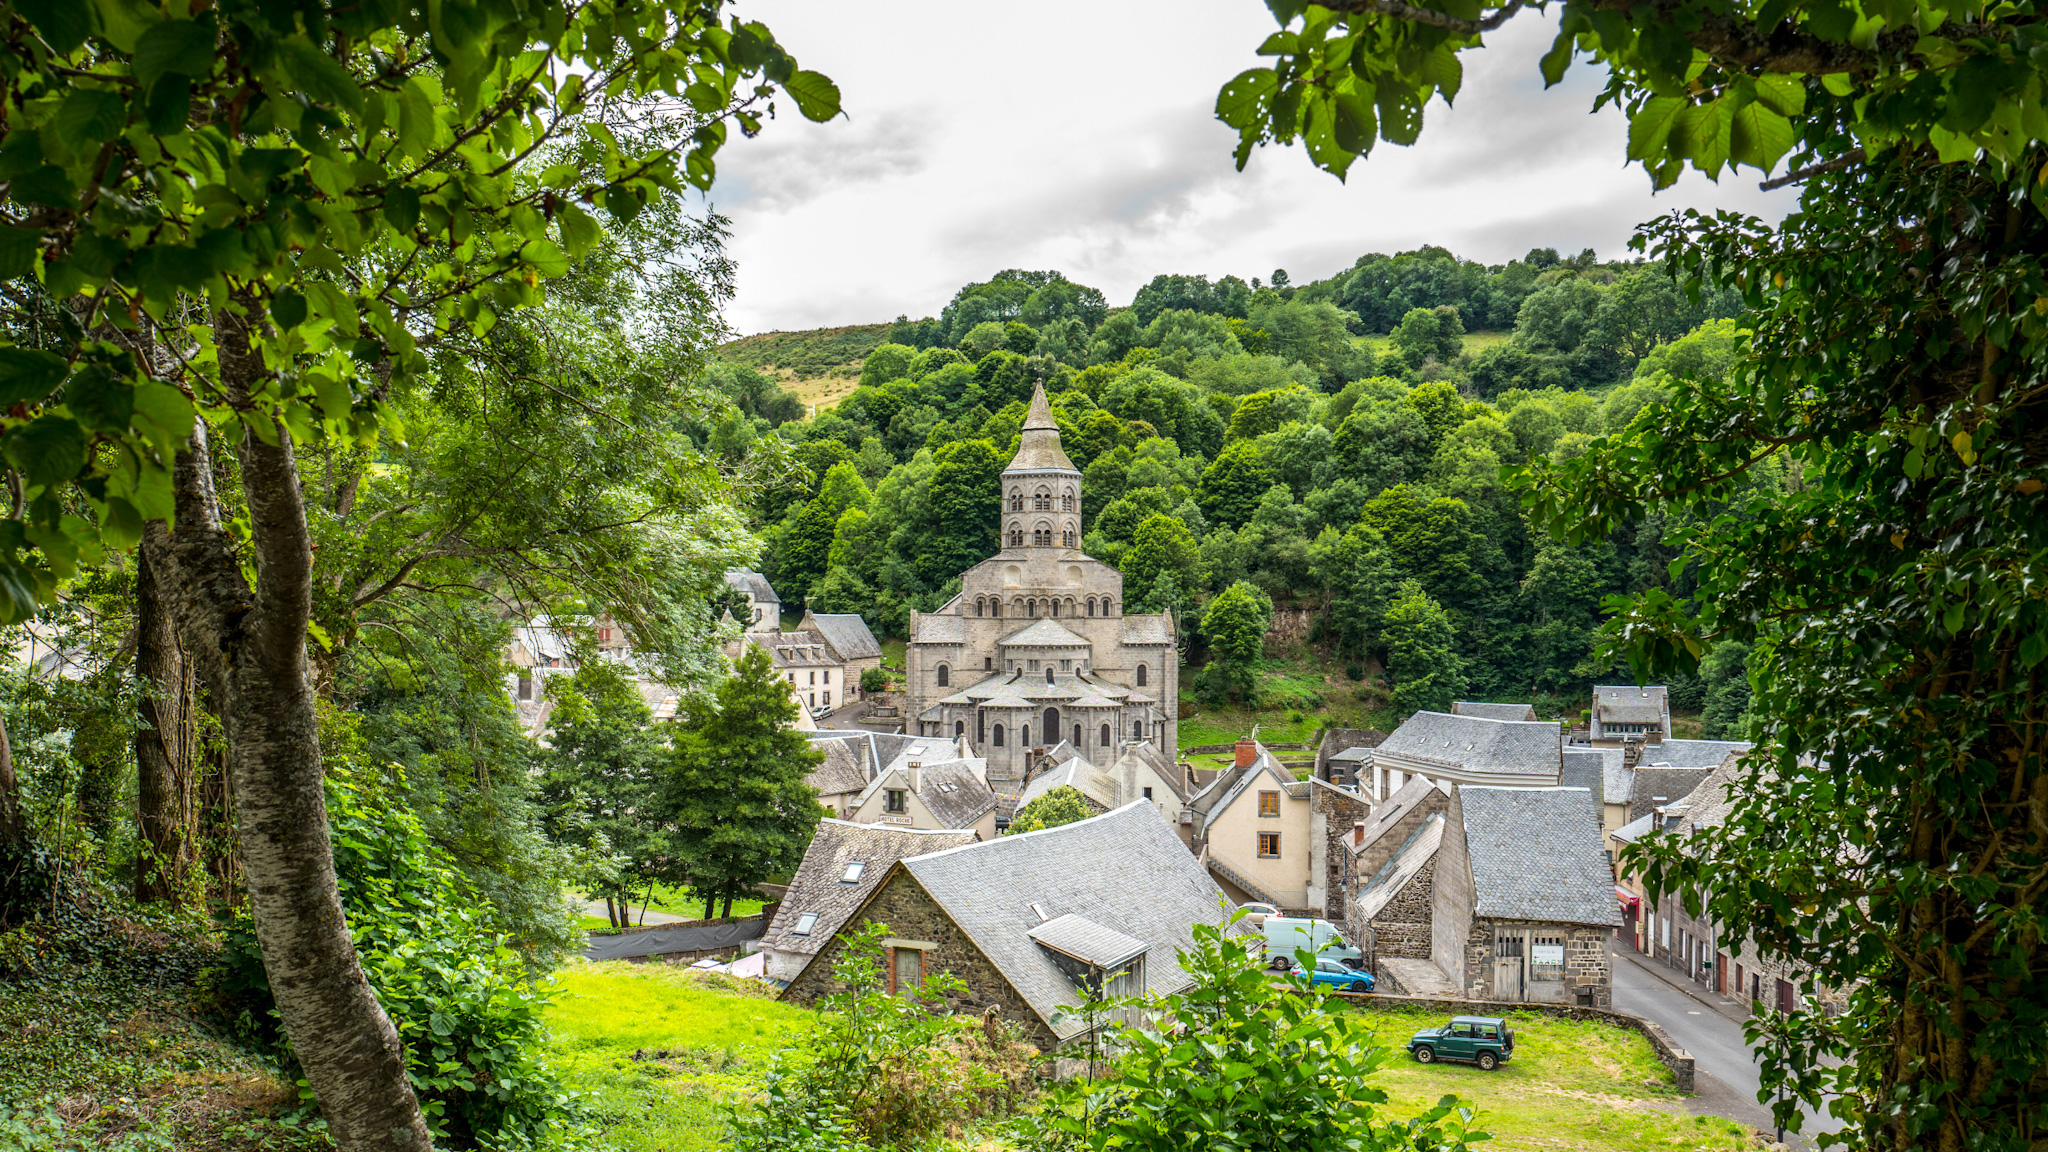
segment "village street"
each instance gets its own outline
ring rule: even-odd
[[[1613,1009],[1641,1016],[1660,1025],[1695,1058],[1696,1094],[1687,1102],[1694,1112],[1727,1117],[1756,1127],[1768,1137],[1776,1134],[1769,1109],[1756,1101],[1760,1084],[1759,1067],[1743,1038],[1740,1007],[1726,997],[1686,981],[1680,973],[1662,969],[1625,948],[1613,948]],[[1840,1129],[1839,1120],[1809,1115],[1805,1127],[1811,1131]],[[1812,1140],[1787,1132],[1786,1145],[1796,1149],[1812,1149]]]

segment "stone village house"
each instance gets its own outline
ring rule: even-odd
[[[823,819],[761,940],[766,979],[786,986],[839,931],[849,916],[872,894],[899,859],[974,843],[979,835],[971,830],[928,830]]]
[[[1463,785],[1420,777],[1410,780],[1355,831],[1352,852],[1357,894],[1346,915],[1347,938],[1360,945],[1406,991],[1508,1001],[1575,1001],[1602,1008],[1612,1004],[1607,941],[1620,918],[1614,888],[1599,839],[1598,815],[1591,790],[1577,787],[1506,787]]]
[[[921,982],[927,973],[947,972],[965,982],[966,990],[946,1005],[952,1011],[980,1015],[991,1010],[1022,1028],[1027,1038],[1048,1052],[1085,1037],[1090,1025],[1074,1012],[1091,988],[1115,995],[1172,993],[1189,983],[1176,954],[1193,946],[1193,925],[1225,922],[1232,911],[1223,893],[1153,806],[1138,799],[1106,814],[1063,826],[900,858],[846,920],[838,937],[822,946],[783,992],[783,998],[807,1005],[836,990],[832,969],[848,934],[870,923],[888,927],[881,961],[887,986],[894,993]]]

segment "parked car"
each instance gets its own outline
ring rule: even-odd
[[[1444,1027],[1417,1031],[1408,1043],[1408,1048],[1417,1062],[1426,1064],[1444,1060],[1473,1063],[1489,1072],[1511,1059],[1515,1036],[1504,1019],[1470,1016],[1454,1016]]]
[[[1280,910],[1272,904],[1253,901],[1238,906],[1246,915],[1244,921],[1254,928],[1262,931],[1265,920],[1269,917],[1277,917],[1281,915]]]
[[[1326,959],[1337,960],[1352,968],[1362,967],[1363,957],[1358,950],[1347,945],[1337,924],[1321,918],[1294,918],[1268,916],[1263,919],[1262,928],[1266,939],[1268,964],[1274,971],[1286,971],[1296,963],[1298,950],[1308,949],[1320,960]]]
[[[1371,973],[1352,968],[1335,959],[1319,959],[1312,971],[1305,972],[1297,963],[1291,970],[1290,974],[1295,976],[1308,975],[1312,985],[1326,985],[1341,991],[1374,992],[1376,981]]]

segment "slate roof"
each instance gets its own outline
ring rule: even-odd
[[[756,571],[744,569],[728,569],[723,573],[725,582],[734,589],[751,595],[757,603],[768,603],[781,604],[780,599],[764,575]]]
[[[1057,620],[1048,617],[1041,619],[1027,627],[998,641],[1000,647],[1022,646],[1027,647],[1092,647],[1091,642],[1061,625]]]
[[[996,796],[985,782],[974,761],[961,759],[922,763],[916,796],[944,827],[967,830],[996,806]],[[865,804],[876,792],[885,788],[908,788],[908,767],[896,767],[878,774],[860,794],[855,807]]]
[[[819,741],[825,760],[806,775],[806,782],[822,796],[862,792],[869,780],[863,768],[861,750],[851,741]]]
[[[1344,762],[1353,763],[1370,762],[1372,750],[1371,746],[1360,745],[1349,748],[1333,754],[1327,760],[1331,762]]]
[[[1638,767],[1635,772],[1628,816],[1632,820],[1651,812],[1657,807],[1677,804],[1691,795],[1712,769],[1706,768],[1660,768]]]
[[[1734,803],[1728,794],[1731,790],[1740,788],[1746,777],[1742,752],[1736,751],[1729,754],[1699,782],[1691,795],[1689,809],[1676,830],[1681,836],[1697,828],[1717,827],[1724,822]]]
[[[1189,804],[1203,815],[1205,822],[1225,810],[1256,781],[1271,780],[1290,798],[1301,799],[1307,795],[1308,784],[1295,780],[1293,775],[1260,743],[1253,763],[1240,770],[1234,766],[1201,791]]]
[[[1169,617],[1163,614],[1139,614],[1122,617],[1121,642],[1128,645],[1157,645],[1172,644],[1174,640]]]
[[[1070,913],[1058,916],[1030,930],[1027,934],[1039,944],[1089,965],[1106,970],[1117,967],[1147,951],[1148,943],[1078,915]]]
[[[795,631],[786,633],[766,632],[751,632],[743,634],[746,641],[765,648],[778,668],[837,667],[842,663],[829,652],[821,636],[812,631]]]
[[[1184,775],[1175,761],[1156,748],[1148,739],[1122,742],[1113,774],[1120,779],[1124,778],[1124,767],[1127,760],[1143,761],[1173,794],[1176,799],[1185,803],[1189,795]]]
[[[916,616],[911,643],[934,643],[957,644],[965,643],[965,631],[963,619],[956,614],[946,613],[921,613]]]
[[[1453,703],[1452,714],[1510,721],[1533,721],[1537,719],[1532,705],[1524,703],[1506,703],[1459,701]]]
[[[825,614],[806,612],[805,626],[813,629],[822,637],[825,644],[843,661],[881,657],[880,644],[861,616],[857,614]]]
[[[1032,778],[1022,791],[1017,804],[1020,808],[1056,788],[1066,786],[1074,787],[1099,810],[1106,811],[1117,807],[1119,798],[1117,783],[1087,760],[1077,755]]]
[[[1413,776],[1372,811],[1361,836],[1346,837],[1344,842],[1354,856],[1359,854],[1385,836],[1404,814],[1410,811],[1432,790],[1445,791],[1427,777]]]
[[[1719,766],[1730,752],[1748,752],[1753,745],[1748,741],[1680,740],[1666,739],[1661,744],[1645,746],[1640,762],[1643,767],[1666,766],[1675,768],[1692,767],[1712,768]]]
[[[1445,815],[1438,813],[1428,817],[1413,831],[1401,847],[1360,891],[1358,899],[1360,917],[1367,920],[1374,918],[1422,869],[1439,851],[1446,824]]]
[[[834,936],[900,858],[974,843],[977,835],[971,830],[919,830],[883,825],[866,825],[830,818],[821,821],[763,939],[764,945],[784,951],[814,955]],[[799,917],[808,911],[819,916],[808,936],[792,934]],[[857,883],[842,883],[847,864],[857,860],[866,864]]]
[[[1626,723],[1657,723],[1663,720],[1666,708],[1667,690],[1664,685],[1646,686],[1596,686],[1594,690],[1594,711],[1603,722]]]
[[[1610,839],[1624,843],[1632,843],[1655,828],[1656,814],[1652,812],[1625,824],[1609,835]]]
[[[1561,767],[1562,731],[1556,723],[1544,721],[1532,722],[1506,721],[1425,711],[1415,713],[1375,748],[1376,757],[1389,755],[1470,772],[1518,776],[1547,781],[1555,781]]]
[[[1040,674],[1017,670],[992,674],[975,684],[942,699],[945,704],[979,704],[985,707],[1042,707],[1045,703],[1068,707],[1121,707],[1123,701],[1150,702],[1150,698],[1088,673],[1057,671],[1049,682]]]
[[[1596,805],[1605,804],[1605,757],[1597,750],[1567,748],[1562,755],[1560,785],[1570,787],[1584,787],[1590,792]],[[1614,749],[1617,754],[1622,749]]]
[[[1215,881],[1150,804],[1139,801],[1088,820],[905,859],[901,864],[1003,975],[1059,1039],[1085,1032],[1086,1021],[1071,1015],[1054,1022],[1054,1013],[1080,1005],[1081,992],[1030,934],[1044,922],[1031,906],[1035,902],[1051,918],[1074,914],[1146,943],[1147,991],[1156,994],[1180,990],[1189,980],[1177,963],[1176,950],[1192,950],[1194,923],[1223,923],[1229,907]]]
[[[1462,787],[1460,791],[1464,829],[1475,894],[1474,916],[1608,926],[1619,924],[1613,877],[1605,858],[1597,812],[1586,789],[1578,788]]]

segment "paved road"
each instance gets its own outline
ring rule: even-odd
[[[1775,1133],[1769,1109],[1757,1101],[1760,1084],[1759,1065],[1745,1042],[1740,1023],[1716,1009],[1713,1002],[1724,999],[1707,989],[1698,989],[1698,999],[1645,968],[1645,962],[1624,949],[1616,949],[1613,960],[1613,1008],[1650,1019],[1662,1026],[1695,1059],[1696,1095],[1687,1102],[1693,1112],[1722,1116],[1750,1125],[1770,1136]],[[1833,1118],[1817,1118],[1809,1113],[1804,1126],[1807,1132],[1840,1127]],[[1789,1132],[1785,1140],[1794,1149],[1810,1149],[1811,1143]]]

